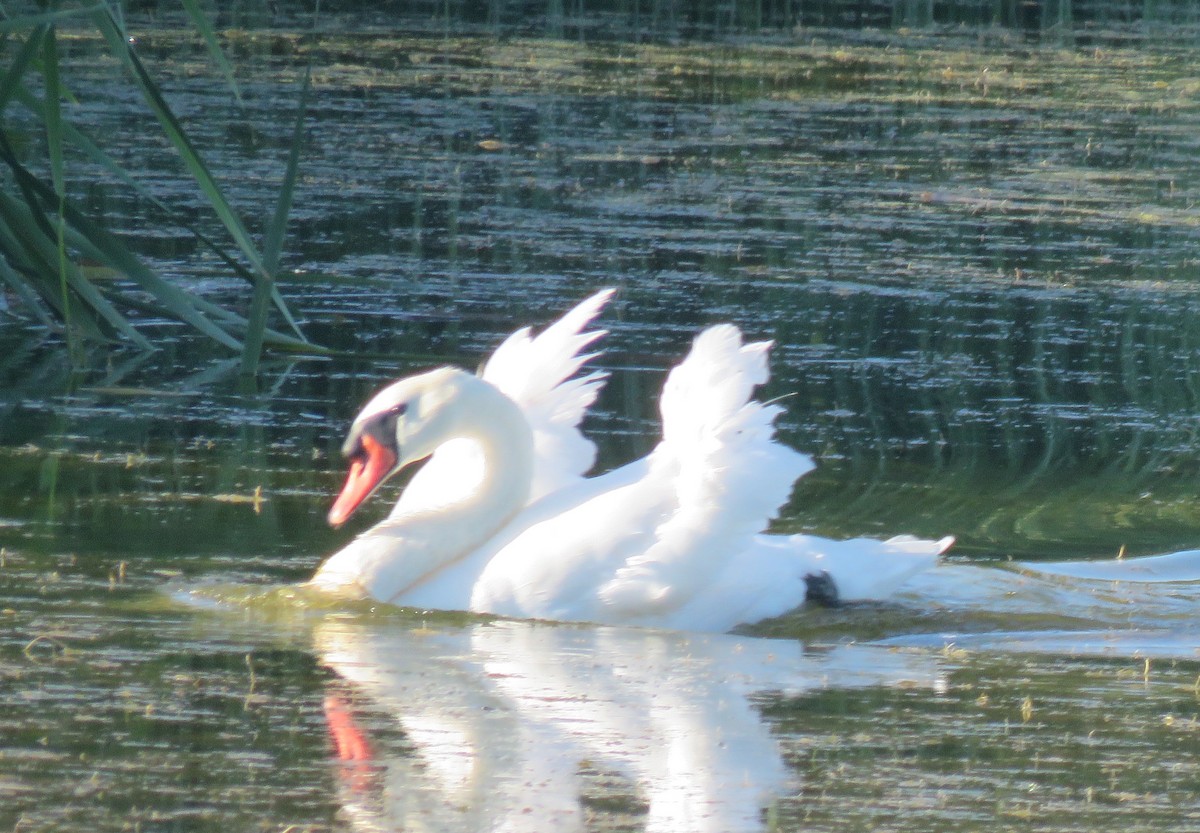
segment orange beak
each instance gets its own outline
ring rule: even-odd
[[[328,522],[335,527],[344,523],[362,503],[394,469],[397,463],[397,458],[394,452],[374,439],[370,434],[364,433],[362,437],[363,455],[357,457],[353,460],[345,483],[338,497],[328,513]]]

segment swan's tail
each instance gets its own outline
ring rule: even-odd
[[[562,487],[587,472],[594,463],[597,448],[577,429],[582,418],[601,390],[608,374],[598,371],[576,377],[581,368],[599,354],[582,352],[606,334],[605,330],[584,330],[614,294],[614,289],[605,289],[586,299],[537,336],[532,336],[529,326],[514,332],[497,349],[482,370],[482,377],[496,386],[522,408],[534,432],[535,448],[535,470],[531,500]]]
[[[617,608],[668,610],[684,603],[716,577],[728,561],[751,545],[754,535],[764,529],[787,500],[796,479],[814,468],[812,459],[776,442],[774,421],[782,408],[749,399],[755,387],[767,381],[769,342],[743,344],[740,331],[730,324],[712,326],[698,336],[688,357],[670,373],[661,398],[664,440],[653,456],[653,466],[673,469],[676,510],[656,529],[654,545],[628,561],[601,593],[607,602]]]
[[[952,546],[955,540],[951,535],[937,540],[922,539],[909,535],[900,535],[884,540],[862,538],[837,541],[800,534],[781,539],[800,558],[809,579],[823,578],[832,583],[832,600],[839,602],[881,600],[891,595],[913,576],[935,566],[940,556]]]

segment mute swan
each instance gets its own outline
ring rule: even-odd
[[[326,560],[309,583],[328,592],[416,607],[483,612],[515,617],[583,621],[717,632],[786,613],[803,603],[814,576],[844,601],[885,597],[912,575],[933,565],[953,539],[926,541],[904,536],[882,541],[863,539],[837,542],[805,535],[781,536],[759,534],[789,496],[794,480],[814,467],[811,459],[775,442],[773,421],[781,408],[750,400],[753,389],[767,380],[768,342],[744,344],[736,326],[713,325],[698,336],[688,357],[669,374],[661,399],[664,439],[649,456],[598,477],[581,478],[595,450],[575,427],[603,381],[602,374],[571,378],[590,357],[578,353],[603,333],[580,332],[609,296],[601,293],[584,302],[536,340],[521,330],[499,349],[480,378],[447,366],[393,383],[371,399],[354,421],[343,450],[352,463],[347,481],[328,515],[339,526],[393,473],[433,453],[434,473],[412,483],[404,495],[428,487],[427,494],[401,498],[391,515]],[[558,469],[555,446],[569,449]]]

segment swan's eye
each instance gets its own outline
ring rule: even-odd
[[[401,421],[404,417],[408,409],[408,402],[403,402],[394,406],[384,414],[383,418],[378,424],[384,436],[378,438],[382,440],[385,436],[389,438],[395,436]]]

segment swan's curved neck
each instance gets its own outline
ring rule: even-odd
[[[524,414],[515,403],[487,382],[471,377],[472,383],[464,387],[463,401],[456,424],[448,432],[446,439],[464,440],[475,444],[482,459],[482,470],[478,485],[461,499],[435,510],[439,520],[448,525],[451,519],[487,537],[525,505],[530,493],[533,476],[534,449],[532,432]]]
[[[474,377],[466,377],[458,388],[452,414],[439,429],[438,445],[451,441],[473,442],[482,458],[482,474],[477,486],[456,500],[434,508],[395,513],[329,558],[314,576],[312,583],[325,589],[390,601],[434,572],[470,554],[504,526],[527,502],[533,477],[533,435],[527,420],[517,405],[490,384]]]

